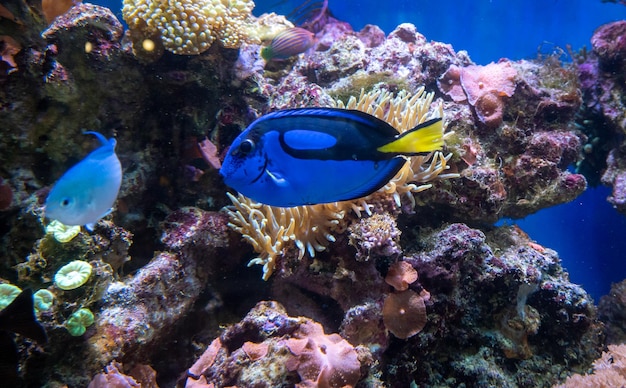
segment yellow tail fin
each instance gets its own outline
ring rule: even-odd
[[[443,136],[443,126],[441,118],[436,118],[423,123],[408,131],[400,135],[397,139],[378,148],[378,152],[401,154],[408,155],[412,154],[429,152],[441,149],[444,145]]]

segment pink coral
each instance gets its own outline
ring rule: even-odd
[[[510,62],[506,61],[502,61],[497,63],[491,63],[485,66],[473,65],[462,68],[460,79],[461,84],[468,98],[468,102],[472,105],[476,104],[480,98],[486,94],[493,94],[500,97],[506,96],[511,97],[515,90],[516,84],[515,79],[517,75],[517,71],[512,67]]]
[[[623,38],[626,36],[626,21],[622,20],[603,25],[596,30],[591,40],[593,50],[603,62],[620,62],[624,60],[626,55],[626,39]]]
[[[352,387],[358,382],[360,375],[360,365],[355,348],[337,334],[325,335],[322,326],[318,323],[309,321],[299,326],[298,332],[295,332],[293,338],[287,340],[285,344],[294,356],[288,361],[287,366],[289,370],[297,370],[304,384],[309,384],[300,386],[333,387]]]
[[[467,101],[467,96],[461,85],[461,78],[462,68],[455,65],[451,65],[448,69],[437,81],[438,86],[441,91],[445,94],[449,96],[454,102],[462,102]]]
[[[88,387],[91,388],[124,388],[141,387],[141,385],[131,377],[126,375],[121,372],[123,366],[117,362],[113,362],[105,368],[105,373],[97,374],[90,383]]]
[[[438,81],[438,85],[441,91],[456,102],[462,102],[466,100],[473,108],[478,119],[488,127],[495,128],[501,124],[504,105],[504,98],[512,96],[517,85],[517,72],[508,61],[501,61],[497,63],[491,63],[485,66],[473,65],[461,68],[452,64]]]

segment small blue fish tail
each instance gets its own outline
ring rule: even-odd
[[[86,131],[82,133],[85,134],[90,134],[96,136],[99,141],[100,141],[102,145],[110,145],[115,148],[116,143],[115,139],[111,138],[110,140],[108,139],[98,132],[92,131]]]

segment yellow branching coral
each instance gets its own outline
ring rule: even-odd
[[[216,39],[225,47],[232,48],[238,48],[248,37],[249,20],[254,3],[250,0],[124,0],[122,14],[135,38],[142,36],[149,39],[160,38],[165,49],[176,54],[198,54],[208,49]]]
[[[415,205],[413,194],[431,188],[430,181],[459,176],[455,174],[442,174],[448,167],[447,162],[451,156],[437,151],[425,156],[412,156],[395,177],[377,192],[370,196],[349,201],[287,208],[275,207],[258,203],[240,194],[238,197],[228,194],[234,206],[225,208],[230,218],[229,226],[241,234],[253,247],[259,256],[250,261],[248,266],[256,264],[263,265],[263,279],[267,280],[275,270],[277,258],[285,253],[290,244],[295,244],[299,252],[299,260],[306,253],[313,258],[316,252],[323,251],[329,243],[335,241],[334,233],[341,233],[346,227],[345,215],[352,209],[359,218],[363,212],[371,215],[371,207],[368,203],[374,195],[381,192],[393,196],[397,206],[401,207],[401,196],[406,196],[414,207]],[[424,93],[424,88],[420,88],[415,95],[402,91],[395,97],[389,92],[378,91],[367,93],[362,92],[359,99],[351,98],[346,105],[340,101],[336,103],[337,107],[363,111],[389,123],[401,132],[408,130],[427,120],[444,116],[441,104],[434,110],[430,109],[433,98],[433,93]]]

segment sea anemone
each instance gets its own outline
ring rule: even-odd
[[[343,220],[346,210],[342,203],[323,204],[288,208],[279,208],[258,203],[240,194],[236,197],[231,194],[227,193],[234,206],[226,208],[230,220],[229,227],[242,234],[243,238],[251,244],[259,256],[249,261],[248,266],[258,264],[263,265],[263,279],[268,280],[276,267],[276,258],[284,253],[288,243],[294,242],[299,252],[298,259],[302,258],[306,252],[313,258],[316,251],[323,251],[329,242],[334,242],[335,238],[332,233],[342,230],[345,226]]]
[[[60,268],[54,277],[54,282],[55,286],[63,290],[72,290],[78,288],[86,283],[91,275],[92,271],[92,266],[88,262],[80,260],[75,260]]]
[[[275,270],[277,257],[282,256],[291,243],[295,244],[299,252],[299,260],[306,253],[313,258],[316,252],[323,251],[328,244],[335,241],[334,233],[342,233],[346,227],[346,214],[352,210],[359,218],[363,212],[371,215],[371,206],[368,202],[381,193],[393,196],[396,206],[401,207],[401,198],[406,197],[415,206],[414,194],[430,188],[429,181],[458,177],[458,174],[443,174],[449,167],[447,163],[451,156],[438,151],[425,156],[413,156],[390,181],[377,192],[367,197],[348,201],[287,208],[274,207],[258,203],[240,194],[236,197],[227,193],[234,205],[224,208],[230,219],[229,227],[241,233],[259,255],[249,262],[249,266],[256,264],[263,265],[263,279],[267,280]],[[408,130],[430,119],[442,117],[443,110],[440,102],[434,110],[430,109],[434,93],[425,93],[422,86],[414,96],[404,90],[394,97],[392,93],[383,91],[362,92],[359,98],[350,98],[346,104],[340,101],[335,102],[337,107],[363,111],[389,123],[401,132]]]

